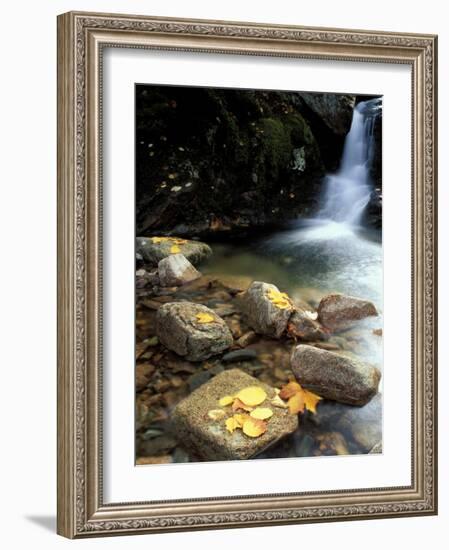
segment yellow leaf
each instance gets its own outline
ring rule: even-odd
[[[234,420],[237,422],[239,428],[242,428],[245,421],[248,417],[248,415],[239,413],[240,414],[236,414],[233,416]]]
[[[241,390],[236,396],[237,400],[238,399],[246,405],[252,407],[256,406],[262,403],[266,399],[267,395],[265,391],[261,387],[257,386],[251,386]]]
[[[282,387],[281,391],[280,391],[279,395],[281,398],[286,400],[293,396],[296,393],[300,392],[302,389],[300,385],[296,382],[289,382],[289,383]]]
[[[316,412],[316,406],[318,403],[322,398],[319,396],[307,390],[303,390],[304,402],[306,409],[315,414]]]
[[[226,395],[219,400],[219,404],[222,408],[223,407],[227,406],[233,403],[234,398],[231,396],[230,395]]]
[[[288,295],[272,288],[271,287],[268,291],[267,297],[274,305],[280,309],[287,309],[292,307],[292,303]]]
[[[234,430],[240,427],[238,422],[237,421],[234,417],[229,417],[225,422],[226,427],[229,432],[233,434]]]
[[[273,411],[269,408],[257,408],[250,412],[250,416],[256,419],[264,420],[268,419],[273,415]]]
[[[240,399],[236,398],[235,398],[232,405],[232,410],[239,410],[239,409],[247,411],[252,411],[253,407],[248,406],[243,403]]]
[[[181,252],[181,250],[179,246],[175,244],[171,246],[170,251],[171,254],[176,254]]]
[[[196,314],[196,319],[198,323],[203,324],[211,323],[215,321],[215,317],[213,315],[206,312],[200,312]]]
[[[304,397],[302,393],[298,392],[293,395],[293,396],[289,398],[288,402],[289,412],[291,414],[297,414],[304,411]]]
[[[170,239],[167,237],[152,237],[151,239],[154,244],[158,244],[162,242],[168,241]]]
[[[221,409],[215,409],[208,411],[208,417],[214,421],[219,420],[224,417],[226,413]]]
[[[267,423],[263,420],[256,419],[251,417],[249,417],[244,421],[242,429],[244,434],[248,436],[253,438],[258,437],[265,433],[267,429]]]

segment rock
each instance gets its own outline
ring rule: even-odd
[[[378,313],[373,303],[365,300],[342,294],[331,294],[322,298],[318,307],[318,319],[324,326],[331,330],[342,330],[351,326],[356,322],[370,316],[377,316]]]
[[[287,329],[290,336],[297,338],[301,340],[310,341],[322,340],[326,339],[328,335],[325,330],[317,320],[313,318],[313,314],[307,310],[298,307],[289,320]]]
[[[308,107],[317,114],[326,125],[337,135],[346,135],[350,129],[355,103],[355,96],[349,95],[325,93],[312,93],[308,92],[299,94]]]
[[[369,452],[369,454],[380,454],[383,452],[383,448],[382,441],[380,441],[374,445]]]
[[[147,386],[151,379],[152,375],[155,371],[155,367],[150,364],[138,364],[136,367],[135,379],[136,381],[136,390],[139,391],[143,390]]]
[[[274,285],[267,283],[254,281],[241,298],[241,307],[247,318],[247,322],[257,333],[280,338],[285,331],[289,320],[294,311],[294,307],[292,303],[284,308],[278,307],[269,297],[269,292],[279,295],[280,293],[279,289]]]
[[[257,358],[257,354],[255,350],[251,349],[244,349],[240,350],[237,350],[226,353],[222,358],[222,362],[229,363],[243,361],[249,361]]]
[[[257,341],[258,337],[254,331],[248,331],[248,332],[242,335],[236,342],[236,343],[239,347],[244,348],[249,345]]]
[[[297,429],[298,425],[297,415],[290,415],[286,409],[272,407],[273,415],[269,420],[267,432],[258,437],[248,437],[238,428],[231,434],[226,428],[225,419],[233,414],[231,407],[224,408],[227,417],[214,421],[207,415],[210,410],[217,409],[219,399],[226,395],[233,395],[242,389],[249,386],[258,386],[263,388],[267,394],[267,398],[261,406],[270,406],[270,401],[276,394],[274,389],[251,376],[238,369],[231,369],[216,376],[179,403],[175,408],[172,415],[173,430],[182,446],[190,453],[198,456],[204,460],[225,460],[248,459],[260,453]]]
[[[157,270],[149,272],[142,268],[136,271],[136,288],[143,288],[147,286],[154,286],[159,284],[159,278]]]
[[[161,286],[166,287],[181,286],[197,279],[201,277],[201,273],[189,262],[183,254],[173,254],[159,261],[158,266],[158,271],[160,283]]]
[[[189,378],[187,382],[189,386],[189,388],[191,392],[195,390],[205,383],[209,381],[211,377],[211,373],[208,371],[200,371],[196,373],[195,373],[191,376]]]
[[[233,342],[232,335],[225,322],[212,310],[208,307],[190,302],[171,302],[165,304],[158,309],[156,317],[156,331],[160,341],[167,348],[190,361],[200,361],[222,352],[230,347]],[[201,315],[206,316],[207,322],[201,322]]]
[[[183,239],[179,239],[175,237],[136,237],[136,252],[141,255],[145,262],[156,267],[161,260],[173,254],[173,247],[177,253],[181,253],[191,264],[195,265],[207,258],[212,254],[212,250],[207,244],[197,241]]]
[[[291,357],[291,367],[296,378],[303,387],[319,395],[324,398],[353,405],[363,405],[369,402],[377,392],[381,374],[379,370],[373,366],[354,359],[350,359],[332,352],[305,345],[299,345],[294,350]]]

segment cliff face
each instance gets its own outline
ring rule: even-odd
[[[355,97],[330,94],[304,94],[293,92],[238,90],[139,85],[136,90],[136,231],[138,235],[161,232],[189,236],[200,236],[279,224],[293,218],[313,212],[317,208],[323,175],[337,167],[346,134],[350,126]]]

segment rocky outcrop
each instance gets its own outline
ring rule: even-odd
[[[204,384],[177,405],[172,414],[173,433],[188,452],[205,460],[227,460],[248,459],[265,450],[296,430],[298,426],[298,417],[289,413],[285,408],[271,406],[271,401],[276,395],[275,389],[238,369],[231,369],[217,375],[210,381]],[[249,437],[240,429],[236,429],[232,433],[226,429],[226,419],[235,414],[230,406],[220,408],[219,401],[225,396],[233,396],[243,389],[254,386],[262,388],[266,394],[266,399],[260,406],[270,408],[273,413],[267,424],[267,431],[258,437]]]
[[[359,321],[367,317],[379,315],[373,303],[362,299],[342,294],[331,294],[322,298],[318,307],[318,319],[324,326],[332,331],[344,330]]]
[[[280,292],[276,286],[268,283],[255,281],[250,286],[241,298],[240,303],[249,325],[258,333],[279,338],[286,331],[289,320],[295,310],[293,304],[286,294]]]
[[[291,359],[292,370],[299,383],[305,388],[319,395],[324,398],[352,405],[366,405],[377,392],[381,376],[380,371],[372,365],[328,351],[305,345],[299,345],[294,349]]]
[[[156,319],[156,332],[161,343],[169,349],[190,361],[200,361],[222,352],[230,347],[233,342],[232,334],[223,319],[208,307],[190,302],[169,302],[158,308]]]
[[[352,95],[348,95],[328,93],[316,93],[308,92],[306,93],[299,93],[300,97],[313,112],[318,115],[325,124],[336,134],[344,136],[348,133],[351,125],[353,110],[355,105],[356,97]]]
[[[158,265],[158,273],[161,286],[166,287],[181,286],[197,279],[201,277],[201,273],[189,262],[183,254],[173,254],[161,260]]]
[[[136,252],[141,255],[144,261],[151,266],[157,266],[161,260],[175,254],[182,254],[191,263],[196,265],[211,255],[212,251],[209,245],[198,241],[182,239],[175,237],[163,237],[156,236],[152,237],[136,237]]]

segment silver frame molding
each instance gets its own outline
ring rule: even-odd
[[[71,12],[58,16],[58,534],[72,538],[94,536],[240,527],[297,523],[428,515],[437,513],[437,325],[436,141],[437,77],[437,36],[429,35],[298,27],[246,23]],[[104,504],[102,493],[102,320],[102,269],[101,240],[102,228],[101,123],[102,51],[103,47],[148,48],[215,53],[409,64],[412,70],[412,235],[412,381],[412,485],[403,487],[266,495],[152,502],[134,503]]]

